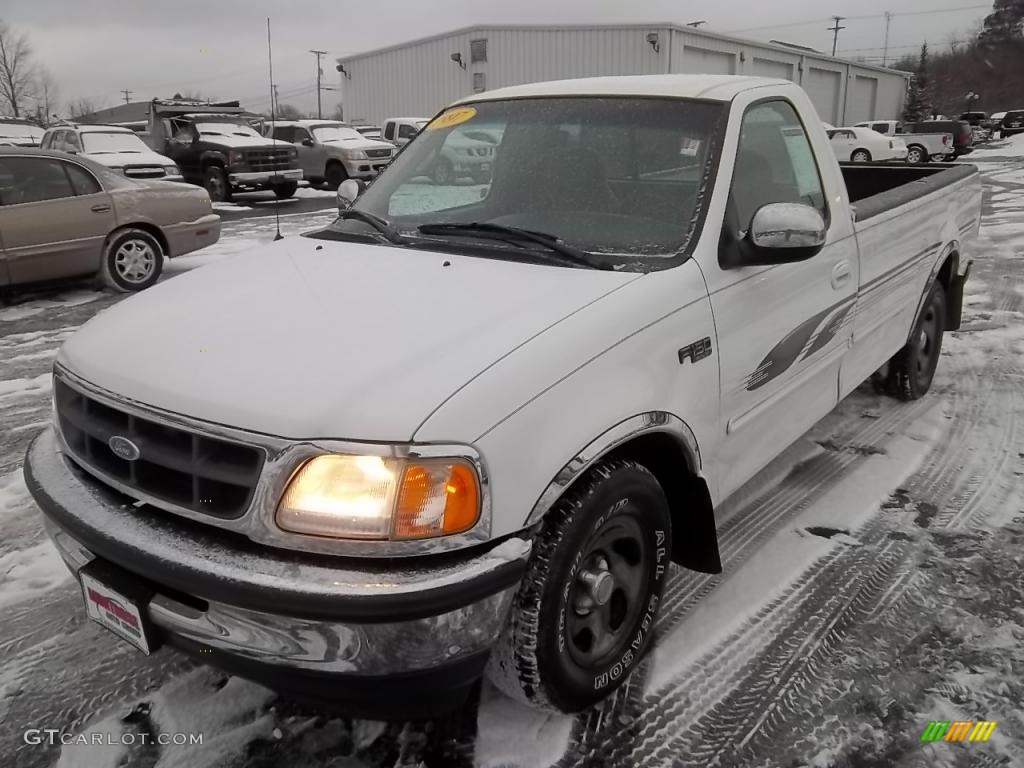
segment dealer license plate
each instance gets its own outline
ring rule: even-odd
[[[130,597],[123,592],[135,590],[115,588],[108,583],[108,578],[88,572],[89,565],[80,572],[81,585],[87,613],[90,618],[130,643],[149,656],[153,645],[149,636],[148,623],[144,615],[147,599],[140,596]]]

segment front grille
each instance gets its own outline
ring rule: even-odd
[[[367,158],[385,158],[391,156],[392,150],[388,148],[384,148],[382,149],[370,149],[366,150]]]
[[[245,151],[246,164],[251,171],[289,170],[292,150],[287,148],[268,148],[266,149],[251,149]]]
[[[161,166],[125,166],[125,176],[132,178],[151,179],[158,178],[163,178],[165,174],[165,169]]]
[[[180,507],[221,519],[237,519],[248,509],[265,457],[261,450],[168,425],[117,409],[79,392],[57,377],[54,382],[55,405],[60,428],[67,446],[77,460],[128,488]],[[134,461],[125,460],[110,450],[109,441],[114,436],[125,437],[138,447],[140,456]]]

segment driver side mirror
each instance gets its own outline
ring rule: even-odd
[[[337,205],[339,212],[347,210],[365,190],[366,186],[362,180],[351,179],[347,179],[339,185],[337,192]]]
[[[827,240],[827,226],[820,212],[811,206],[798,203],[772,203],[763,206],[756,211],[745,236],[739,243],[740,263],[731,266],[757,266],[793,263],[810,259],[822,250]]]
[[[304,146],[309,147],[313,147],[314,143],[312,139],[307,137],[307,138],[302,139],[301,144]]]

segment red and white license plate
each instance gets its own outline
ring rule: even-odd
[[[147,655],[151,652],[150,639],[147,635],[147,623],[143,616],[144,605],[140,600],[130,598],[84,570],[80,575],[87,613],[90,618],[130,643]]]

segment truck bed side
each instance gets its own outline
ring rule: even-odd
[[[956,327],[959,310],[956,288],[968,265],[964,244],[976,235],[980,221],[981,196],[980,177],[975,166],[947,164],[922,167],[840,166],[853,209],[860,264],[860,281],[854,325],[854,345],[842,376],[841,389],[845,395],[872,373],[878,359],[886,359],[905,345],[927,292],[936,278],[943,284],[951,311],[947,314],[947,327]]]

